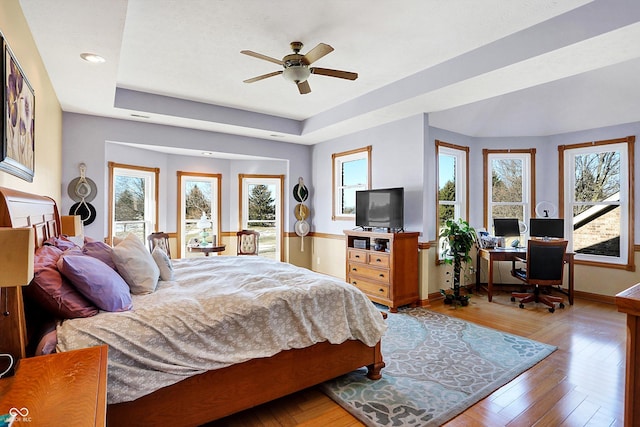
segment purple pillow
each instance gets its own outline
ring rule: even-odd
[[[108,245],[103,242],[99,241],[93,241],[85,243],[82,249],[82,253],[92,257],[98,259],[106,264],[114,270],[117,270],[112,258],[112,248]]]
[[[132,307],[132,301],[128,286],[118,273],[101,261],[92,257],[81,255],[64,255],[58,261],[58,270],[74,285],[76,289],[92,302],[99,308],[103,310],[113,312],[130,310]]]
[[[98,313],[97,307],[89,301],[80,293],[59,273],[54,264],[53,266],[48,266],[36,268],[33,280],[30,285],[24,288],[25,295],[29,298],[37,302],[41,307],[49,312],[59,319],[65,319],[87,317],[93,316]]]
[[[29,286],[24,287],[25,296],[36,302],[41,307],[49,312],[59,319],[89,317],[98,313],[98,309],[73,287],[57,270],[57,262],[63,251],[53,246],[44,246],[36,250],[34,260],[34,277]]]

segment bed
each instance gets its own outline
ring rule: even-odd
[[[193,307],[204,307],[204,312],[195,315],[201,318],[209,316],[215,319],[215,329],[225,330],[234,337],[244,329],[249,332],[240,340],[245,344],[254,336],[262,343],[246,346],[247,353],[226,349],[221,360],[215,353],[229,344],[229,335],[224,336],[225,342],[216,342],[211,338],[202,338],[199,323],[190,320],[185,323],[196,329],[188,334],[199,337],[195,343],[180,343],[169,337],[166,352],[140,350],[152,354],[153,363],[164,363],[156,375],[142,372],[136,363],[118,358],[129,351],[111,347],[108,318],[118,317],[118,331],[128,330],[138,320],[131,318],[133,312],[111,313],[101,312],[93,317],[100,331],[78,332],[91,318],[64,320],[56,328],[59,350],[109,342],[109,370],[116,376],[118,371],[125,372],[123,378],[109,377],[110,396],[107,411],[108,425],[161,425],[169,420],[176,425],[199,425],[303,389],[364,366],[370,379],[379,379],[384,366],[379,339],[385,331],[382,317],[362,294],[344,282],[286,264],[273,262],[279,271],[248,279],[247,270],[267,271],[269,262],[256,257],[216,257],[174,261],[176,280],[160,282],[155,293],[132,297],[133,311],[143,312],[147,300],[167,300],[171,294],[180,294],[189,280],[197,295],[203,292],[203,287],[213,288],[213,301],[197,303],[189,308],[162,311],[163,317],[176,317],[176,312],[193,311]],[[60,217],[55,202],[49,198],[0,187],[0,226],[19,227],[34,227],[37,247],[60,233]],[[39,319],[33,314],[43,310],[26,310],[26,322],[17,315],[32,303],[24,300],[21,288],[8,292],[9,310],[15,314],[0,322],[0,333],[4,337],[1,349],[22,358],[40,337]],[[151,383],[158,379],[159,388],[149,391],[134,390],[130,395],[112,389],[113,383]],[[276,330],[288,324],[302,325],[300,334],[288,328],[286,334],[294,338],[272,336],[259,325],[273,323]],[[288,288],[298,303],[281,300],[271,288]],[[224,278],[222,282],[201,283],[196,279],[201,276],[210,268],[212,278]],[[237,317],[225,324],[214,312],[227,310]],[[185,367],[166,359],[166,353],[189,359]],[[314,280],[325,278],[323,285],[316,287],[302,278],[304,271]],[[151,325],[166,335],[166,328],[156,322]],[[330,296],[328,288],[335,288],[339,296]],[[242,282],[238,287],[232,284],[234,276]],[[176,368],[164,379],[168,366]],[[300,282],[299,287],[287,285],[290,281]],[[253,305],[258,307],[258,313],[247,310]],[[244,298],[252,301],[248,305],[238,302]],[[130,339],[128,349],[138,346]],[[275,321],[270,313],[281,312]],[[303,316],[301,321],[286,316]],[[154,337],[138,341],[158,341]],[[177,328],[176,337],[185,331]],[[181,299],[191,301],[193,295]],[[332,317],[329,325],[322,323]],[[275,341],[281,350],[271,345]]]

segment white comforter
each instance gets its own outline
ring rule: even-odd
[[[306,347],[318,342],[327,341],[336,344],[355,338],[373,347],[381,338],[387,327],[378,310],[359,290],[343,281],[284,263],[276,262],[259,257],[234,257],[220,256],[173,261],[176,281],[161,282],[153,294],[133,296],[133,311],[117,313],[102,312],[91,318],[67,320],[57,326],[58,352],[104,344],[109,345],[108,380],[108,403],[130,401],[196,374],[257,358],[271,356],[283,350]]]

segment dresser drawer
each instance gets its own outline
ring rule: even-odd
[[[388,269],[381,269],[358,264],[349,262],[349,275],[358,275],[367,278],[375,280],[386,284],[390,283],[390,273]]]
[[[367,262],[367,256],[368,252],[365,250],[349,249],[348,254],[348,261],[351,261],[365,263]]]
[[[390,255],[386,253],[371,253],[371,252],[367,254],[367,264],[388,268],[390,264]]]
[[[389,286],[385,284],[376,283],[370,282],[356,278],[351,277],[350,283],[355,286],[366,294],[385,298],[389,298]]]

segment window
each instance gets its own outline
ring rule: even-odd
[[[282,197],[284,186],[284,176],[278,175],[250,175],[240,174],[240,229],[252,229],[260,232],[258,249],[259,255],[282,261],[281,240],[283,221],[283,204]]]
[[[437,140],[435,142],[438,162],[437,169],[437,176],[438,190],[436,195],[438,208],[437,212],[438,236],[448,219],[456,219],[461,218],[468,221],[468,168],[469,148],[455,145]],[[438,259],[442,259],[444,251],[442,240],[438,246]]]
[[[193,239],[217,244],[219,242],[220,218],[221,214],[220,201],[221,175],[217,174],[193,173],[177,171],[180,209],[178,219],[179,237],[178,241],[179,257],[197,256],[186,250],[186,246]],[[202,229],[197,226],[203,214],[210,223],[210,227]]]
[[[371,176],[370,162],[371,150],[371,145],[363,148],[340,153],[335,153],[332,155],[333,167],[333,211],[332,220],[355,220],[355,192],[359,190],[365,190],[370,188]]]
[[[109,243],[113,237],[124,238],[131,232],[141,239],[146,245],[146,238],[152,231],[157,231],[158,205],[158,183],[159,169],[128,165],[109,162],[109,193],[110,197],[109,206]]]
[[[528,223],[532,210],[535,205],[535,149],[519,150],[490,150],[484,149],[483,154],[484,166],[485,198],[484,202],[485,210],[484,222],[488,232],[493,235],[492,226],[494,218],[516,218],[524,224]]]
[[[618,266],[630,270],[634,270],[633,253],[633,208],[630,197],[633,192],[632,166],[630,161],[633,157],[635,137],[631,136],[627,138],[578,144],[559,147],[562,183],[560,190],[561,197],[560,216],[565,218],[565,235],[569,242],[568,250],[576,252],[576,262],[598,265]]]

